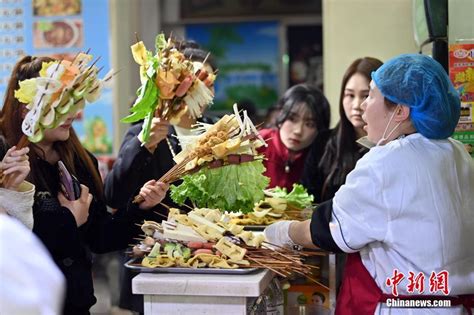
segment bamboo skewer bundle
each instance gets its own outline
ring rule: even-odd
[[[256,236],[245,234],[237,234],[241,232],[230,232],[230,226],[221,225],[227,232],[223,233],[220,238],[210,239],[211,245],[204,248],[212,248],[221,252],[221,254],[215,253],[214,256],[238,265],[238,268],[262,268],[270,270],[276,274],[286,278],[296,274],[304,276],[313,282],[319,284],[324,287],[327,287],[314,278],[312,271],[320,267],[308,265],[304,263],[305,258],[316,255],[326,255],[328,254],[320,251],[305,251],[292,249],[280,246],[264,241],[254,245],[246,242],[251,238]],[[187,216],[182,214],[175,214],[177,209],[173,209],[166,205],[163,205],[171,211],[166,222],[161,224],[151,221],[145,221],[142,229],[146,235],[141,235],[141,238],[134,239],[140,241],[140,245],[147,244],[151,246],[147,240],[152,236],[156,242],[160,241],[162,245],[166,242],[176,242],[187,245],[186,241],[161,238],[167,234],[162,234],[164,230],[163,227],[173,223],[177,227],[177,222],[186,222],[181,216]],[[222,242],[225,237],[237,246],[232,248],[233,245],[227,245],[232,250],[228,252],[222,247]],[[191,225],[193,229],[201,227],[201,221],[196,221]],[[155,236],[155,232],[147,230],[152,226],[157,228],[160,236]],[[151,252],[151,248],[146,248],[142,250],[145,255]],[[233,257],[238,250],[243,255],[239,258]],[[192,222],[196,216],[194,214],[191,218]],[[239,229],[236,230],[234,225],[233,231],[238,231]],[[202,224],[207,225],[203,220]],[[215,216],[211,214],[210,218]],[[185,268],[193,268],[189,266]],[[217,223],[221,221],[214,221]]]
[[[38,142],[42,140],[43,136],[43,130],[48,129],[55,128],[65,121],[65,117],[82,109],[86,102],[93,102],[99,97],[101,88],[118,72],[113,73],[110,71],[101,81],[96,77],[102,68],[98,69],[94,65],[100,60],[100,56],[89,66],[86,69],[86,64],[92,60],[92,56],[88,55],[90,49],[85,53],[77,53],[72,61],[59,60],[48,63],[44,62],[39,76],[19,82],[20,88],[15,91],[15,97],[22,103],[27,104],[28,111],[22,124],[22,128],[23,134],[16,146],[19,149],[28,146],[30,142]],[[34,81],[35,90],[32,91],[31,84],[22,86],[23,81]],[[0,169],[0,188],[6,179]],[[44,73],[50,73],[46,77]],[[44,80],[46,82],[43,87]]]
[[[213,165],[212,168],[216,168],[226,166],[229,161],[224,162],[230,151],[219,151],[219,155],[214,151],[216,147],[228,144],[232,141],[236,141],[237,145],[233,145],[232,150],[237,151],[240,146],[244,141],[248,141],[249,150],[252,154],[252,161],[263,158],[256,155],[255,148],[260,145],[265,145],[265,141],[259,136],[256,128],[244,112],[244,121],[240,120],[239,112],[235,106],[233,115],[226,115],[213,125],[202,125],[194,130],[199,131],[206,130],[202,134],[193,137],[190,142],[188,138],[186,146],[182,144],[184,150],[179,154],[174,157],[176,164],[157,181],[171,183],[190,173],[199,171],[201,168],[209,166],[214,161],[221,161],[220,165]],[[139,203],[145,200],[138,194],[132,202]],[[218,141],[216,144],[212,141]],[[202,158],[204,162],[200,161]]]

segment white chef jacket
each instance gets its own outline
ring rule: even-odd
[[[429,284],[429,277],[432,271],[436,273],[445,270],[449,272],[448,282],[450,291],[449,295],[474,294],[474,175],[474,162],[461,143],[453,139],[439,140],[430,140],[416,133],[373,148],[359,160],[355,168],[347,177],[346,182],[335,195],[333,202],[333,210],[330,226],[331,234],[336,244],[344,251],[350,253],[360,251],[362,262],[384,293],[391,293],[391,287],[386,285],[386,279],[393,276],[394,268],[404,274],[405,278],[397,288],[400,295],[409,295],[406,288],[409,271],[416,273],[423,272],[425,276],[425,294],[430,295]],[[446,309],[417,309],[421,313],[434,313],[453,314],[454,308]],[[387,309],[382,313],[399,314],[409,314],[408,309]],[[462,312],[459,306],[454,314]]]

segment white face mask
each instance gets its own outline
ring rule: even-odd
[[[376,146],[382,145],[393,133],[401,124],[403,122],[399,122],[386,136],[386,134],[391,123],[400,105],[397,105],[388,122],[381,139],[377,142]]]
[[[381,145],[386,141],[401,124],[403,122],[400,122],[386,135],[389,126],[394,117],[397,110],[400,105],[397,105],[388,122],[381,139],[376,143],[373,142],[369,140],[367,136],[362,137],[357,140],[356,142],[360,145],[366,148],[370,149],[373,147]]]

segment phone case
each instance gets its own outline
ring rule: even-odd
[[[80,197],[81,189],[79,181],[71,174],[69,172],[62,161],[58,161],[58,166],[60,178],[60,183],[61,189],[63,193],[68,200],[76,200]]]

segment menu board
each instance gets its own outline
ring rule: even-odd
[[[452,44],[449,48],[449,73],[451,80],[459,95],[461,102],[461,114],[460,119],[453,137],[454,138],[464,143],[466,149],[474,159],[474,44],[465,44]]]
[[[110,69],[109,52],[109,37],[108,0],[0,0],[0,98],[2,107],[7,84],[14,66],[18,59],[25,55],[43,56],[44,55],[59,59],[72,60],[78,52],[90,50],[90,54],[96,58],[101,56],[96,65],[104,68],[98,76],[102,77]],[[112,98],[112,89],[105,89],[97,102],[87,105],[84,111],[79,115],[74,124],[76,132],[87,149],[96,154],[112,154],[113,115]]]

